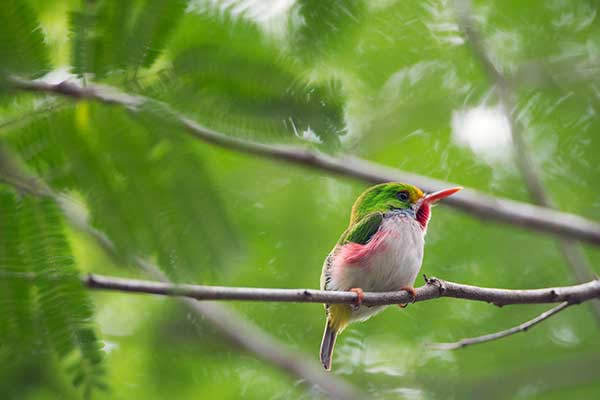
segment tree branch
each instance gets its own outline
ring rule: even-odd
[[[464,0],[457,3],[457,8],[460,27],[466,37],[466,42],[471,48],[473,53],[485,70],[489,78],[497,88],[504,113],[509,123],[515,156],[515,160],[521,175],[532,198],[536,204],[551,209],[556,208],[552,199],[548,193],[538,172],[534,161],[530,156],[522,131],[522,126],[513,115],[514,103],[513,99],[514,95],[511,83],[495,65],[490,58],[484,46],[482,38],[474,23],[469,0]],[[585,255],[580,247],[572,240],[566,237],[559,240],[557,244],[576,282],[584,282],[593,278],[593,272],[586,260]],[[600,301],[593,301],[591,304],[597,321],[600,322]]]
[[[176,123],[198,140],[225,148],[278,160],[289,162],[372,183],[392,181],[402,181],[412,183],[427,191],[434,191],[455,184],[383,166],[355,157],[345,155],[334,157],[301,147],[263,144],[228,136],[205,127],[193,120],[173,110],[166,103],[162,105]],[[493,197],[473,189],[465,189],[455,196],[446,199],[445,204],[478,217],[516,225],[525,228],[600,245],[600,224],[579,216],[512,200]],[[57,84],[52,84],[41,81],[33,81],[12,77],[10,81],[14,87],[21,90],[62,95],[77,99],[90,99],[127,108],[134,113],[138,113],[142,105],[157,102],[146,97],[124,93],[113,87],[90,84],[84,87],[67,81]]]
[[[430,347],[443,350],[452,350],[462,348],[473,345],[488,342],[509,336],[521,332],[525,332],[530,328],[558,313],[573,304],[566,301],[550,309],[532,319],[514,327],[501,331],[476,337],[469,338],[465,338],[455,342],[445,343],[433,343],[429,345]]]
[[[90,274],[82,279],[87,288],[191,298],[197,300],[244,300],[270,302],[302,302],[335,304],[344,303],[349,304],[357,301],[357,294],[353,292],[304,289],[286,289],[210,286],[169,283],[120,278]],[[595,298],[600,298],[600,280],[594,280],[579,285],[539,289],[517,290],[479,287],[431,278],[425,285],[417,288],[415,301],[423,301],[443,297],[448,297],[492,303],[496,305],[554,303],[559,302],[580,303]],[[368,306],[385,305],[409,303],[412,299],[411,295],[403,290],[396,292],[365,292],[362,304]]]

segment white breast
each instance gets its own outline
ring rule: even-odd
[[[360,288],[364,291],[395,291],[404,286],[413,286],[414,282],[422,264],[424,244],[424,233],[417,221],[412,218],[404,216],[395,216],[384,219],[381,229],[385,236],[378,250],[368,257],[358,265],[338,265],[338,270],[332,286],[339,290],[347,290],[351,288]],[[353,311],[352,320],[364,320],[379,311],[384,307],[368,307],[362,306],[359,310]]]

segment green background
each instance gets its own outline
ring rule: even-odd
[[[85,82],[100,82],[160,100],[209,127],[234,136],[271,143],[291,143],[331,153],[350,153],[382,164],[475,188],[493,195],[529,202],[529,194],[510,155],[494,162],[456,143],[452,135],[452,114],[481,105],[496,106],[499,100],[492,83],[460,33],[452,1],[294,1],[270,18],[267,2],[55,1],[8,1],[0,4],[0,142],[58,191],[65,191],[88,209],[91,223],[113,239],[121,255],[146,254],[175,280],[191,283],[282,288],[318,287],[322,262],[348,223],[350,207],[366,184],[317,171],[225,150],[194,140],[178,129],[160,104],[147,106],[136,115],[117,107],[15,91],[2,84],[10,74],[34,79],[52,71],[68,71]],[[101,361],[78,345],[62,347],[51,322],[62,312],[43,308],[44,297],[32,306],[33,323],[22,331],[0,330],[0,397],[10,399],[81,399],[84,390],[71,384],[78,375],[67,370],[73,359],[91,360],[91,395],[97,399],[166,398],[281,399],[319,396],[286,374],[225,342],[213,328],[173,299],[109,292],[87,292],[76,287],[71,295],[48,300],[60,310],[77,310],[77,299],[91,307],[72,317],[94,332],[80,342],[103,348]],[[587,305],[573,307],[526,333],[457,351],[434,350],[425,343],[451,341],[504,329],[534,317],[549,306],[526,305],[502,307],[453,299],[441,299],[388,310],[364,323],[350,326],[337,341],[333,373],[380,399],[479,398],[593,398],[600,395],[600,324]],[[544,183],[559,209],[600,221],[600,80],[600,25],[596,1],[475,2],[473,13],[488,52],[499,69],[511,79],[516,103],[512,114],[523,128],[523,136]],[[458,282],[491,287],[528,288],[572,284],[573,280],[553,238],[524,229],[485,221],[442,206],[435,208],[428,232],[422,273]],[[132,277],[145,277],[126,261],[111,260],[86,235],[69,227],[52,204],[38,203],[1,184],[5,208],[0,243],[22,255],[35,254],[38,245],[73,257],[73,262],[48,267]],[[325,317],[321,304],[235,302],[228,304],[260,327],[316,361]],[[18,280],[5,279],[0,321],[16,321],[28,312],[5,304],[28,305],[9,293],[45,293],[43,285],[34,289]],[[25,270],[45,264],[44,258],[9,257],[0,260]],[[585,244],[586,257],[597,274],[600,251]],[[48,235],[66,235],[70,249],[46,239]],[[11,217],[21,228],[19,237],[6,223]],[[36,328],[37,318],[50,320],[47,330]]]

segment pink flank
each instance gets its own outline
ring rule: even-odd
[[[341,249],[340,256],[343,261],[342,265],[349,267],[363,267],[368,266],[362,263],[376,251],[380,251],[383,250],[383,242],[388,232],[379,231],[373,235],[367,244],[361,244],[350,242],[344,245]]]

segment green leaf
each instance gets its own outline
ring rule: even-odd
[[[296,26],[292,26],[292,33],[291,37],[293,48],[307,60],[313,62],[331,58],[336,51],[352,41],[366,13],[366,3],[361,0],[335,0],[331,1],[309,0],[301,0],[296,3],[294,12],[301,16]]]
[[[179,129],[171,124],[167,115],[159,104],[145,105],[139,118],[133,119],[125,111],[110,107],[81,103],[74,109],[64,109],[16,130],[10,137],[14,146],[29,165],[57,190],[76,190],[82,193],[89,209],[92,224],[108,234],[122,256],[127,257],[133,254],[145,254],[157,257],[160,265],[172,275],[186,271],[207,279],[215,272],[214,265],[225,265],[230,252],[228,247],[237,244],[235,231],[223,208],[217,189],[203,160],[203,154],[186,136],[171,134]]]
[[[109,234],[118,243],[125,244],[129,253],[140,253],[157,255],[161,266],[174,276],[177,271],[189,271],[206,278],[211,276],[211,265],[224,265],[229,245],[235,245],[236,239],[229,218],[224,212],[214,183],[202,159],[202,153],[193,147],[187,137],[171,135],[177,129],[165,121],[161,109],[146,105],[140,116],[134,120],[124,113],[102,106],[92,108],[92,119],[87,144],[93,146],[97,154],[109,154],[109,162],[101,173],[105,174],[105,180],[114,188],[108,191],[93,187],[93,182],[80,180],[80,185],[86,185],[96,197],[90,204],[94,223]],[[105,220],[105,215],[110,212],[114,214],[116,206],[118,219]],[[129,234],[123,227],[124,218],[128,223]],[[114,197],[103,199],[105,193],[113,193]],[[108,171],[112,171],[111,176],[106,176]]]
[[[98,15],[87,9],[80,11],[74,11],[69,14],[69,24],[72,48],[71,55],[71,61],[74,73],[81,76],[87,73],[92,73],[98,78],[102,77],[111,65],[105,53],[105,45],[111,45],[104,42],[101,31],[102,26],[98,26],[100,21]]]
[[[173,67],[165,71],[160,81],[142,90],[149,95],[165,101],[176,108],[194,116],[206,126],[231,134],[254,139],[288,141],[308,140],[324,144],[327,148],[336,148],[339,144],[339,138],[344,132],[344,106],[341,87],[337,81],[312,82],[307,79],[306,72],[290,58],[286,57],[279,46],[263,34],[257,26],[249,22],[224,17],[220,20],[208,14],[188,14],[173,35],[172,48]]]
[[[167,40],[171,32],[177,24],[178,20],[183,16],[187,2],[183,0],[178,0],[166,2],[161,0],[146,0],[142,9],[136,19],[128,39],[127,47],[128,53],[128,64],[136,68],[140,66],[145,67],[149,67],[156,60]]]
[[[49,68],[47,48],[44,42],[44,38],[36,16],[26,0],[2,0],[0,4],[0,79],[8,74],[16,74],[27,77],[36,77],[44,74]]]
[[[35,328],[34,315],[35,311],[31,288],[27,281],[14,274],[18,274],[28,272],[29,266],[25,264],[22,256],[21,239],[22,235],[19,218],[21,211],[21,206],[13,194],[5,190],[0,189],[0,318],[2,322],[0,326],[0,347],[18,354],[18,350],[25,350],[34,340]]]
[[[72,189],[75,185],[69,170],[71,161],[71,157],[61,142],[65,139],[64,134],[73,130],[73,119],[71,107],[58,107],[41,111],[41,114],[34,117],[27,121],[25,115],[20,119],[25,121],[7,129],[7,140],[19,154],[21,158],[41,176],[45,178],[47,183],[60,190]],[[31,115],[37,111],[28,111]]]
[[[35,347],[47,341],[61,360],[75,352],[79,366],[74,379],[81,382],[86,392],[102,374],[101,365],[103,358],[100,342],[90,324],[93,314],[93,308],[87,293],[80,281],[69,245],[63,231],[62,216],[55,202],[49,198],[26,197],[18,200],[11,191],[0,189],[0,260],[3,272],[8,277],[0,281],[5,288],[0,295],[0,318],[8,323],[0,332],[0,339]]]
[[[73,71],[79,75],[92,72],[97,80],[112,74],[123,72],[130,68],[134,76],[140,67],[149,68],[161,53],[170,33],[176,26],[185,9],[186,2],[182,0],[167,2],[158,0],[130,1],[103,0],[96,3],[82,2],[81,8],[70,13],[69,24],[71,35]]]

